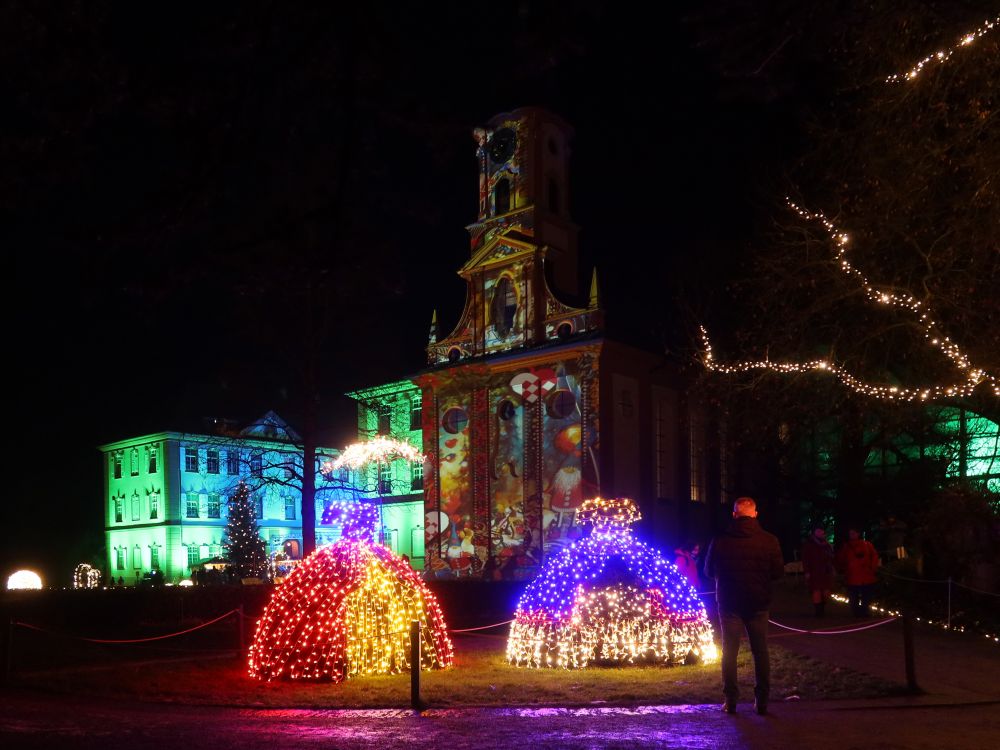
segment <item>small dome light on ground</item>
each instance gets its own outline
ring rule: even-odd
[[[8,577],[7,584],[7,590],[19,590],[42,589],[42,580],[38,574],[29,570],[19,570]]]

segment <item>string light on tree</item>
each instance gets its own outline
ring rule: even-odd
[[[228,559],[240,578],[263,578],[270,567],[264,540],[260,536],[254,507],[248,486],[241,480],[233,496],[229,498],[228,509],[228,519],[225,532],[224,547]]]
[[[420,451],[406,442],[384,436],[380,436],[369,441],[353,444],[347,448],[333,461],[325,463],[326,471],[335,470],[345,467],[357,470],[373,462],[378,463],[401,459],[412,461],[423,461],[424,457]]]
[[[825,360],[813,360],[805,362],[773,362],[769,360],[749,360],[725,365],[715,362],[707,330],[702,326],[703,362],[708,369],[727,374],[759,370],[765,370],[781,373],[825,372],[834,375],[839,381],[859,394],[885,400],[910,401],[929,401],[942,398],[968,397],[979,387],[984,385],[992,390],[994,395],[1000,396],[1000,379],[980,368],[974,367],[958,345],[940,332],[941,326],[919,300],[911,296],[876,288],[847,258],[847,250],[850,240],[848,235],[840,230],[822,212],[811,212],[788,200],[789,207],[803,219],[820,223],[829,234],[836,248],[836,260],[840,269],[849,276],[856,279],[868,298],[877,304],[898,307],[913,315],[923,329],[925,341],[943,353],[964,376],[963,380],[947,384],[914,388],[875,384],[863,381],[841,366]]]
[[[992,20],[985,22],[982,26],[971,32],[962,35],[953,46],[938,51],[927,56],[918,62],[906,72],[891,75],[886,78],[886,83],[906,82],[915,79],[926,66],[945,62],[952,57],[955,52],[974,43],[978,39],[984,36],[994,29],[1000,22],[1000,15]]]
[[[381,479],[381,467],[399,459],[411,462],[424,462],[424,455],[409,443],[384,436],[379,436],[371,440],[351,445],[333,461],[324,463],[324,472],[328,473],[346,467],[357,471],[371,464],[376,466],[376,486],[378,501],[379,528],[382,528],[381,519],[382,498],[385,489]]]
[[[627,664],[647,661],[674,664],[697,660],[708,663],[718,658],[705,608],[697,593],[675,566],[653,549],[633,538],[629,526],[642,518],[634,502],[626,498],[593,498],[582,503],[576,517],[593,526],[590,535],[575,542],[548,561],[521,597],[508,638],[507,657],[511,664],[527,667],[582,668],[594,662]]]
[[[407,561],[372,540],[379,513],[370,503],[334,503],[324,512],[323,523],[339,523],[343,529],[340,540],[317,550],[293,571],[284,585],[276,589],[259,622],[249,653],[249,675],[269,682],[278,678],[341,681],[354,675],[395,673],[409,669],[409,635],[411,621],[421,621],[421,669],[443,668],[452,665],[453,649],[439,604]]]

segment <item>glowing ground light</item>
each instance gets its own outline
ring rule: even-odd
[[[9,576],[7,580],[7,590],[38,590],[42,589],[42,580],[38,574],[29,570],[19,570]]]
[[[99,587],[101,578],[101,572],[87,563],[79,563],[74,570],[73,583],[74,589],[95,589]]]
[[[520,599],[508,639],[507,660],[516,666],[581,668],[593,663],[631,663],[648,661],[674,664],[695,660],[705,663],[717,660],[717,652],[705,608],[693,587],[674,565],[656,551],[632,537],[629,526],[641,517],[632,500],[594,498],[581,504],[577,518],[593,525],[590,536],[580,539],[548,561]]]
[[[409,633],[412,620],[422,622],[421,670],[451,666],[454,653],[442,613],[434,597],[408,562],[371,539],[378,516],[376,508],[366,503],[334,503],[324,514],[324,523],[336,522],[343,526],[343,536],[335,543],[320,548],[301,563],[274,593],[260,620],[249,652],[249,675],[268,681],[283,678],[339,681],[355,675],[396,673],[409,669]]]

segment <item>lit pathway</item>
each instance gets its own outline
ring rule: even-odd
[[[892,749],[923,750],[983,750],[995,748],[1000,732],[1000,704],[942,707],[893,705],[892,701],[880,702],[877,708],[855,703],[792,703],[775,705],[773,717],[758,717],[744,705],[736,717],[724,715],[715,706],[508,710],[500,709],[435,710],[419,716],[404,710],[350,711],[258,710],[108,702],[22,691],[0,691],[0,747],[15,749],[54,748],[78,750],[157,747],[190,750],[238,747],[250,750],[272,750],[276,747],[373,748],[382,749],[432,747],[444,750],[483,750],[491,748],[688,748],[711,749],[807,747],[811,750]]]

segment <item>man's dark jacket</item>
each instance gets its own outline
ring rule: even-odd
[[[771,582],[783,575],[784,565],[779,543],[776,537],[762,529],[755,518],[743,516],[734,519],[728,529],[713,540],[707,553],[705,565],[706,574],[717,581],[717,596],[720,609],[731,612],[750,613],[768,609],[771,599]]]

